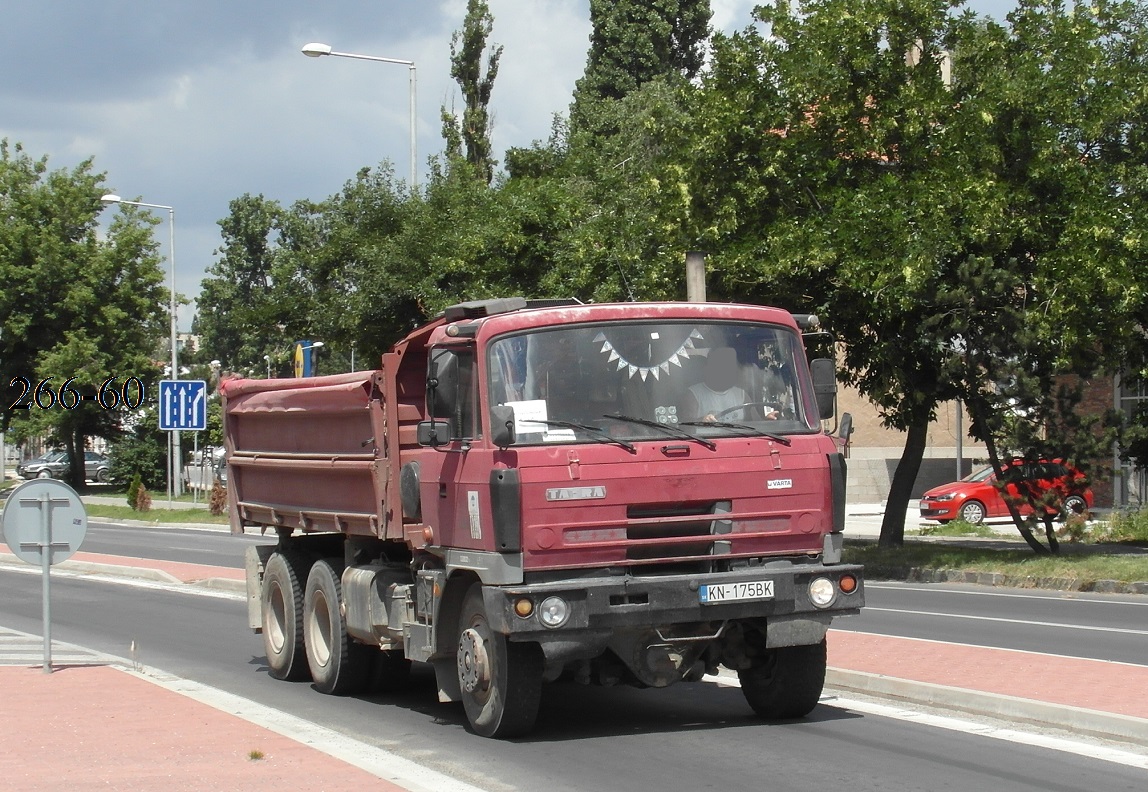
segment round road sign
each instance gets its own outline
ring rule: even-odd
[[[86,534],[87,518],[83,504],[76,492],[64,482],[52,479],[36,479],[25,482],[12,491],[3,510],[2,524],[4,540],[12,553],[25,562],[42,566],[44,550],[49,550],[48,561],[53,564],[67,560],[78,550]],[[44,519],[48,520],[48,536],[44,532]]]

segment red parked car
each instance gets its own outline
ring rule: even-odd
[[[978,524],[989,518],[1008,517],[1008,510],[993,468],[989,466],[973,473],[960,481],[940,486],[927,491],[920,499],[920,512],[923,519],[946,523],[959,518],[971,524]],[[1058,509],[1059,516],[1063,517],[1069,514],[1085,514],[1092,508],[1094,501],[1087,477],[1073,467],[1058,460],[1033,463],[1017,460],[1007,465],[1005,491],[1018,497],[1023,488],[1039,498],[1053,490],[1057,497],[1051,501]],[[1030,513],[1032,509],[1023,501],[1018,504],[1022,515]]]

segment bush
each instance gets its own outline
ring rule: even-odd
[[[1148,509],[1139,509],[1135,511],[1120,513],[1114,512],[1106,526],[1094,531],[1092,538],[1096,541],[1121,542],[1137,542],[1148,543]]]
[[[139,493],[143,487],[141,477],[137,472],[132,478],[126,490],[126,500],[128,504],[132,509],[136,509],[136,505]]]
[[[136,492],[136,497],[134,506],[135,510],[141,512],[147,512],[151,510],[152,504],[152,499],[150,494],[147,489],[141,486]]]
[[[166,488],[167,470],[167,435],[154,428],[157,424],[154,413],[144,417],[131,432],[113,444],[110,450],[111,463],[110,472],[112,481],[120,486],[126,486],[138,476],[146,488],[160,490]]]
[[[209,506],[209,510],[212,515],[222,515],[227,509],[227,489],[217,480],[213,486],[210,495]]]

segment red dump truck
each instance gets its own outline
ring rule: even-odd
[[[817,704],[826,674],[826,632],[834,615],[856,614],[864,603],[862,569],[841,562],[846,464],[821,422],[832,416],[835,388],[832,361],[806,359],[798,316],[766,307],[706,303],[542,304],[512,298],[460,304],[404,338],[383,356],[379,370],[292,380],[231,379],[222,384],[232,532],[275,531],[278,544],[249,548],[247,565],[250,626],[262,634],[272,677],[311,680],[319,691],[338,695],[401,686],[413,661],[433,665],[441,701],[461,701],[474,732],[489,737],[519,736],[534,726],[544,681],[662,687],[732,668],[752,709],[765,719],[803,717]]]

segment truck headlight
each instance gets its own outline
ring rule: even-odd
[[[542,600],[537,612],[539,620],[548,628],[558,628],[567,621],[570,611],[568,603],[560,597],[552,596]]]
[[[812,602],[816,607],[823,608],[827,607],[832,604],[836,597],[836,588],[830,579],[823,577],[818,577],[809,583],[809,595]]]

